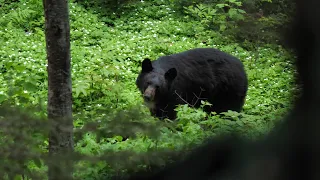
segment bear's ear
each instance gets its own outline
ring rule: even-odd
[[[172,68],[168,70],[165,74],[165,79],[170,81],[175,80],[173,79],[177,76],[177,72],[176,68]]]
[[[142,72],[149,72],[153,70],[152,64],[150,59],[149,58],[145,58],[142,63]]]

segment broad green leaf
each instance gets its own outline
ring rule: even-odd
[[[26,90],[30,92],[36,92],[38,89],[37,85],[33,83],[29,82],[24,82],[22,85],[25,91]]]
[[[7,98],[7,96],[3,94],[0,94],[0,103],[4,102]]]

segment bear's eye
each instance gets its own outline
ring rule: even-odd
[[[148,88],[148,86],[152,85],[151,84],[151,82],[146,82],[144,88],[144,90]]]

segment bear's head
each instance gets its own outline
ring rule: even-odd
[[[170,89],[171,85],[173,81],[176,77],[177,76],[177,72],[176,68],[170,68],[169,70],[165,71],[163,69],[159,68],[153,67],[152,63],[150,59],[146,58],[142,63],[142,69],[136,81],[136,84],[143,96],[145,102],[147,106],[151,109],[153,109],[157,103],[158,104],[164,97],[165,99],[168,97],[168,93]]]

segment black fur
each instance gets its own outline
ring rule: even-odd
[[[152,102],[155,108],[150,108],[152,115],[160,118],[167,117],[175,120],[176,116],[174,109],[178,104],[188,104],[193,107],[199,107],[202,100],[206,100],[213,105],[204,109],[208,112],[214,111],[218,113],[231,110],[240,112],[244,103],[248,86],[248,80],[243,65],[239,59],[216,49],[210,48],[199,48],[167,56],[163,56],[152,62],[146,58],[142,63],[142,69],[137,79],[136,84],[143,95],[147,87],[151,86],[155,88],[155,94]],[[150,101],[150,94],[145,99],[145,101]]]

